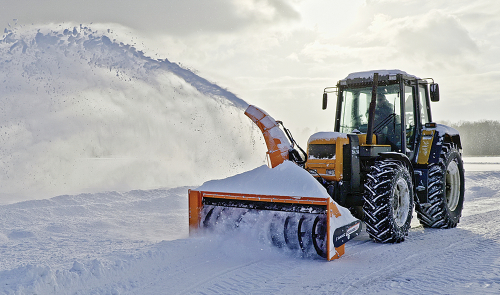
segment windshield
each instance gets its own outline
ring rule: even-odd
[[[365,133],[367,132],[368,118],[368,111],[372,95],[372,87],[370,87],[342,90],[342,106],[340,132],[345,133],[350,133],[358,131]],[[377,102],[375,112],[374,131],[382,128],[391,121],[394,122],[395,117],[400,114],[399,91],[399,84],[384,86],[377,87]]]

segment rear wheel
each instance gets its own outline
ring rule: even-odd
[[[412,216],[413,206],[413,198],[414,194],[413,189],[412,179],[408,170],[401,162],[390,159],[377,160],[372,167],[365,183],[365,202],[363,206],[364,215],[364,219],[368,233],[374,241],[385,243],[395,243],[403,241],[409,230]]]
[[[420,222],[424,227],[439,228],[452,228],[456,227],[460,219],[463,207],[465,186],[464,185],[464,172],[462,158],[455,144],[443,144],[441,156],[438,163],[429,164],[429,171],[428,198],[430,206],[426,207],[421,206],[416,208],[418,218]]]

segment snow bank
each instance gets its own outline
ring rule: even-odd
[[[500,157],[463,157],[464,167],[465,171],[500,171]]]
[[[265,165],[252,170],[225,179],[213,180],[206,182],[195,190],[204,191],[223,192],[251,194],[274,195],[297,197],[313,197],[329,199],[332,198],[328,194],[323,186],[308,172],[291,161],[284,161],[283,163],[272,169]],[[356,220],[347,209],[337,204],[337,206],[342,216],[335,221],[335,226],[338,227],[347,224]]]
[[[226,179],[209,181],[196,189],[200,191],[225,192],[236,193],[267,195],[289,196],[294,197],[316,197],[320,198],[331,199],[323,186],[308,172],[291,161],[286,161],[272,169],[266,166],[262,166],[258,168]],[[336,217],[332,215],[330,218],[331,231],[328,235],[333,236],[334,230],[357,220],[348,209],[336,204],[341,216]],[[265,218],[272,220],[272,214],[268,214]],[[330,249],[334,249],[332,239]],[[334,255],[333,252],[330,257]]]
[[[279,195],[297,197],[311,197],[330,198],[324,187],[320,185],[318,181],[305,170],[299,167],[291,161],[285,161],[273,169],[264,165],[255,169],[225,179],[217,180],[213,180],[206,182],[195,190],[205,191],[241,193],[252,194],[275,195]]]
[[[255,293],[296,294],[339,293],[376,293],[391,294],[462,293],[499,294],[500,244],[500,207],[499,203],[500,171],[467,173],[464,213],[457,228],[445,230],[425,229],[415,219],[406,242],[382,245],[371,242],[366,232],[346,244],[346,253],[341,259],[326,264],[323,259],[300,259],[278,248],[264,245],[246,231],[230,237],[202,237],[183,239],[187,234],[187,188],[120,193],[112,192],[58,197],[47,200],[36,200],[0,206],[0,294],[164,294],[166,289],[172,294],[216,293],[220,294],[245,293],[251,290]],[[175,235],[180,239],[160,242],[166,235]],[[346,277],[363,279],[346,281]]]

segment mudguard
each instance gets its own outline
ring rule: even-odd
[[[462,148],[461,143],[459,132],[455,129],[441,124],[435,124],[435,127],[427,127],[423,129],[418,149],[418,153],[416,161],[416,164],[421,165],[427,165],[431,163],[438,163],[442,149],[442,143],[455,143],[460,150]]]

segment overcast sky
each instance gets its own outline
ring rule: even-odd
[[[230,90],[249,103],[258,105],[276,118],[284,121],[300,138],[316,130],[327,130],[333,127],[333,108],[321,111],[321,95],[324,87],[333,86],[350,72],[379,69],[400,69],[420,77],[431,77],[440,84],[441,102],[432,105],[434,119],[451,121],[491,119],[500,120],[500,33],[500,0],[349,0],[233,0],[141,0],[87,0],[83,1],[57,0],[1,0],[0,5],[0,26],[14,25],[16,18],[18,24],[47,24],[69,26],[81,23],[101,28],[110,28],[115,36],[134,43],[148,55],[159,58],[166,58],[194,70],[200,75]]]

